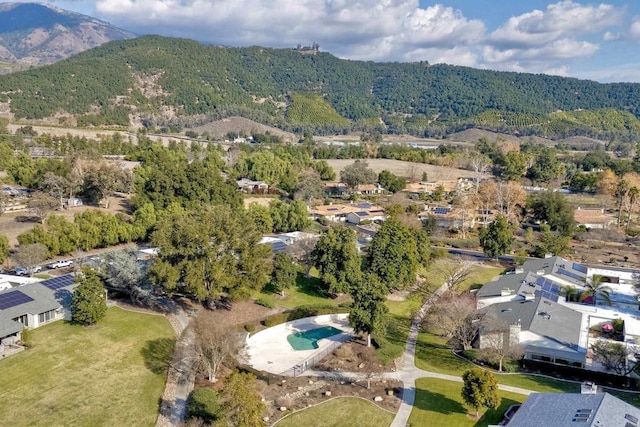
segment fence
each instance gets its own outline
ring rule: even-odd
[[[336,340],[323,349],[315,353],[311,356],[288,370],[281,373],[280,375],[297,377],[312,367],[325,357],[333,352],[337,348],[343,344],[352,340],[354,338],[349,334],[343,334],[335,338]]]

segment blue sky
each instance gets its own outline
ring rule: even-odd
[[[627,81],[640,82],[640,0],[585,1],[579,0],[540,1],[536,0],[446,0],[439,2],[419,0],[70,0],[50,2],[59,7],[91,15],[138,34],[152,33],[190,38],[215,44],[235,46],[258,45],[273,47],[292,47],[299,43],[319,42],[321,49],[343,58],[382,61],[425,61],[499,70],[554,74],[610,82]]]

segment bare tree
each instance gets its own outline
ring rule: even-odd
[[[500,181],[497,186],[497,190],[496,194],[497,200],[497,205],[499,210],[507,219],[511,223],[519,223],[522,208],[526,206],[527,197],[526,193],[518,183],[514,182],[504,182]]]
[[[433,277],[443,281],[449,291],[456,291],[461,284],[470,277],[473,271],[473,268],[477,263],[473,261],[467,260],[461,257],[439,258],[433,265],[431,271],[434,271]]]
[[[482,319],[480,328],[481,332],[480,337],[480,350],[479,355],[481,359],[494,364],[498,364],[498,371],[502,372],[503,363],[505,359],[512,359],[521,358],[523,354],[523,350],[519,343],[519,334],[520,328],[516,325],[508,325],[498,319],[492,314],[487,314]]]
[[[62,209],[64,205],[64,198],[68,191],[69,183],[66,178],[55,174],[52,172],[47,172],[44,176],[43,185],[44,191],[51,196],[59,200],[59,208]]]
[[[367,382],[367,389],[370,389],[371,381],[375,378],[380,375],[384,368],[383,368],[377,355],[375,351],[370,351],[373,349],[369,348],[365,351],[358,354],[358,357],[361,362],[360,369],[362,369],[365,375]]]
[[[305,277],[308,277],[310,270],[312,266],[311,262],[310,255],[317,243],[319,238],[318,236],[302,239],[297,240],[290,245],[286,248],[285,252],[293,258],[299,263],[305,266]]]
[[[241,337],[234,329],[226,328],[211,320],[211,318],[201,315],[195,320],[194,330],[196,338],[195,353],[197,367],[202,374],[206,376],[209,381],[216,382],[219,371],[222,366],[228,364],[233,364],[235,361],[235,356],[241,355],[244,349]]]
[[[476,195],[477,193],[482,179],[486,174],[489,170],[491,165],[491,161],[485,155],[478,153],[474,153],[469,160],[469,168],[474,172],[475,190]]]
[[[410,163],[406,166],[405,173],[405,174],[409,182],[415,182],[417,179],[418,174],[418,170],[416,164],[414,163]]]
[[[465,293],[458,295],[453,292],[447,292],[440,297],[437,301],[428,311],[425,316],[424,327],[433,332],[448,338],[453,341],[454,347],[461,348],[465,350],[469,349],[478,332],[480,315],[476,309],[476,299],[471,293]]]
[[[48,250],[43,244],[37,243],[32,244],[22,245],[17,247],[14,256],[17,263],[22,266],[28,271],[30,276],[32,275],[35,266],[36,266],[47,258]]]
[[[30,198],[27,204],[29,211],[36,215],[40,223],[44,223],[49,213],[54,210],[58,207],[58,200],[47,194],[40,192],[35,192]]]

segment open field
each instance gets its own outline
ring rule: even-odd
[[[387,159],[367,159],[368,166],[378,174],[383,170],[387,170],[398,176],[407,176],[408,170],[410,166],[415,168],[415,175],[419,180],[423,172],[427,172],[429,181],[442,180],[454,180],[460,177],[472,177],[473,173],[470,171],[449,167]],[[349,165],[354,163],[355,159],[326,159],[327,163],[334,169],[338,177],[345,166]]]
[[[475,413],[464,406],[461,395],[462,383],[430,378],[424,378],[416,380],[416,398],[413,410],[409,419],[409,424],[413,426],[428,426],[432,427],[445,426],[454,426],[459,427],[470,426],[481,426],[496,425],[502,420],[502,416],[509,406],[523,402],[527,396],[509,392],[499,391],[502,399],[500,406],[493,410],[480,409],[481,419],[475,419]]]
[[[279,427],[295,427],[299,426],[312,427],[360,427],[358,426],[384,427],[389,426],[395,415],[391,413],[381,409],[374,404],[362,399],[345,397],[333,399],[321,404],[288,416],[275,424]]]
[[[87,328],[60,321],[33,331],[32,348],[0,362],[0,425],[24,426],[75,425],[154,426],[166,378],[166,368],[172,356],[174,341],[172,329],[165,317],[131,312],[114,307],[108,310],[106,318],[96,326]]]

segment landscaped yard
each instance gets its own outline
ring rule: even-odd
[[[386,427],[390,425],[395,415],[382,409],[381,409],[374,404],[363,399],[346,397],[333,399],[321,404],[288,416],[277,423],[277,427],[296,427],[300,426],[309,427],[350,427],[369,426],[373,427],[382,426]]]
[[[481,417],[480,421],[474,418],[475,413],[464,405],[461,395],[462,383],[444,380],[428,378],[423,378],[416,381],[417,390],[415,404],[408,423],[413,426],[454,426],[458,427],[471,426],[481,426],[496,425],[502,420],[502,416],[509,406],[523,402],[527,396],[509,392],[499,391],[502,398],[500,406],[494,410],[480,411]]]
[[[166,368],[172,356],[174,336],[168,321],[164,317],[126,311],[119,308],[110,308],[105,319],[96,326],[87,328],[60,321],[32,331],[32,348],[0,362],[0,425],[23,426],[46,425],[75,425],[154,426],[166,378]]]

